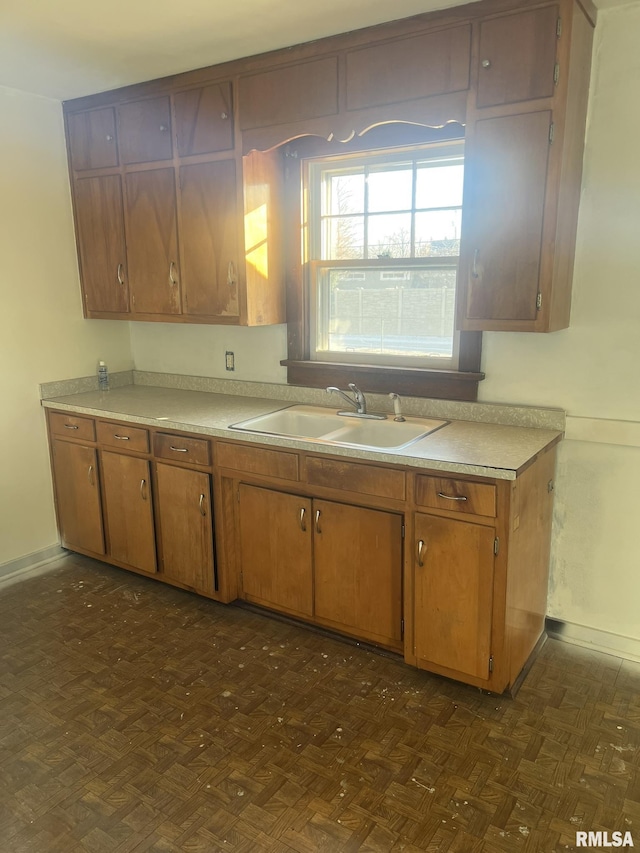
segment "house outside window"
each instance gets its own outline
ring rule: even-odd
[[[457,269],[459,256],[464,162],[463,141],[394,151],[310,160],[308,175],[308,214],[311,359],[321,361],[457,369],[458,337],[454,330]]]

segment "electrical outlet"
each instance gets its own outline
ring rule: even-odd
[[[225,351],[225,367],[227,371],[235,371],[235,357],[233,351]]]

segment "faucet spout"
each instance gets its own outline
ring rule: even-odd
[[[335,386],[330,386],[326,388],[327,393],[337,393],[345,402],[354,407],[357,414],[366,416],[367,412],[366,400],[362,392],[354,383],[350,383],[349,388],[353,393],[353,398]]]

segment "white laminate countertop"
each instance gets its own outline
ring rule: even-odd
[[[243,432],[230,429],[230,425],[290,406],[291,402],[280,400],[140,385],[128,385],[105,392],[91,391],[41,400],[43,406],[60,410],[212,436],[273,446],[298,449],[323,454],[392,463],[450,473],[466,474],[512,480],[544,449],[562,438],[561,431],[465,421],[452,421],[444,427],[403,449],[381,451],[338,446],[314,441]]]

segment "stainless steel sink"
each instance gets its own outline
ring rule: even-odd
[[[232,429],[243,431],[303,439],[322,443],[371,449],[401,449],[446,425],[449,421],[408,417],[402,422],[395,422],[392,416],[379,420],[368,420],[337,415],[335,410],[311,406],[295,405],[288,408],[231,425]]]

